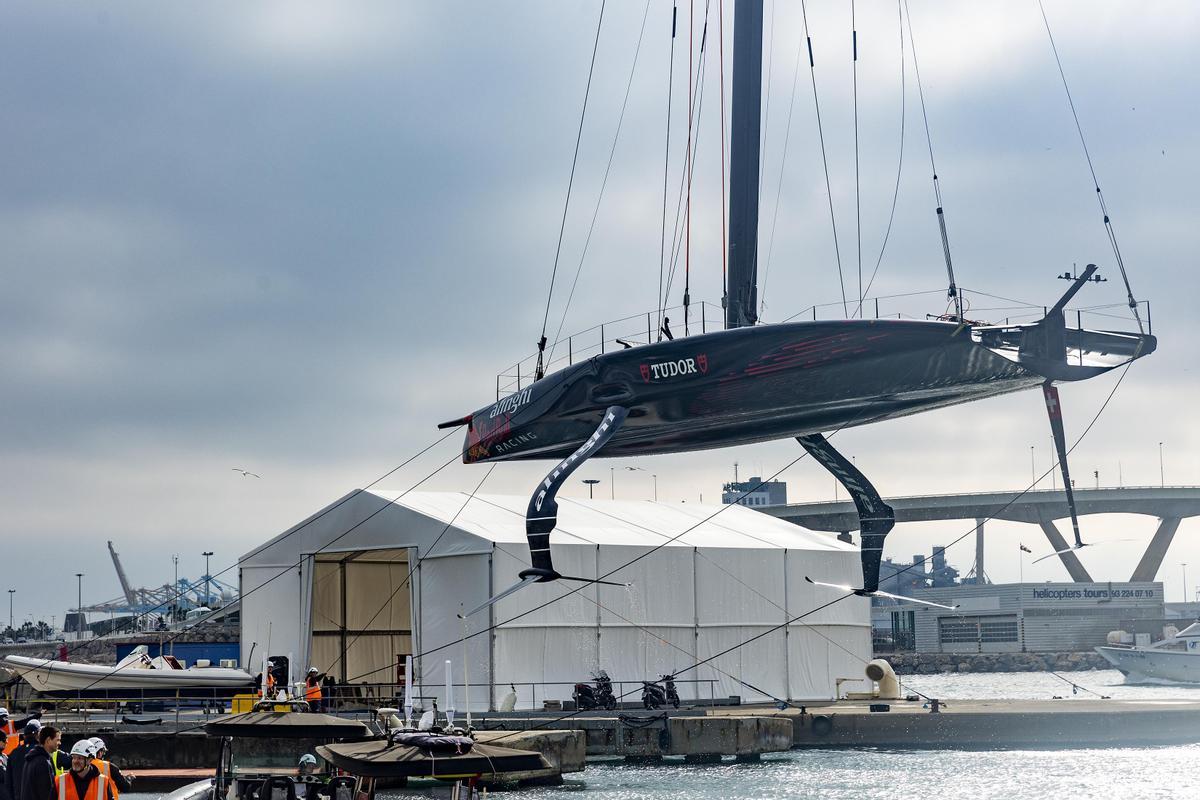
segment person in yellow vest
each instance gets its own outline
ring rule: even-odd
[[[324,676],[318,672],[317,668],[310,668],[307,674],[305,684],[305,700],[309,703],[312,710],[317,711],[323,710],[323,699],[321,682]]]
[[[125,776],[117,766],[108,760],[109,751],[104,740],[98,737],[93,737],[90,741],[93,753],[93,758],[92,762],[106,778],[110,780],[112,784],[114,798],[119,798],[120,792],[128,792],[132,790],[132,778]]]
[[[88,739],[77,741],[71,751],[71,770],[56,779],[56,800],[116,800],[111,781],[103,775],[91,761],[92,747]]]

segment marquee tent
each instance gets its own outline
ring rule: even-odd
[[[560,573],[626,582],[629,588],[561,582],[534,585],[463,621],[457,616],[513,583],[530,561],[524,531],[525,497],[359,489],[240,558],[242,665],[256,672],[264,655],[293,655],[299,676],[309,665],[351,684],[370,684],[385,697],[402,679],[404,656],[413,654],[417,696],[444,698],[444,661],[452,659],[458,711],[466,710],[464,684],[469,682],[471,710],[494,709],[512,685],[518,692],[518,709],[571,698],[573,684],[598,669],[606,669],[627,701],[640,699],[640,681],[675,672],[683,700],[739,696],[745,701],[827,699],[836,696],[836,678],[860,676],[871,651],[868,600],[851,596],[820,609],[839,594],[804,580],[851,583],[861,580],[857,548],[825,533],[812,532],[745,507],[560,498],[559,525],[552,537],[553,560]]]

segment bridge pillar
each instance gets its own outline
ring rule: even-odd
[[[1059,557],[1074,582],[1092,582],[1092,578],[1079,560],[1075,552],[1068,550],[1069,546],[1067,542],[1055,525],[1053,521],[1041,521],[1039,524],[1050,543],[1054,551],[1059,552]]]
[[[984,519],[976,518],[976,545],[975,566],[976,582],[981,585],[991,583],[987,578],[984,566]]]
[[[1157,530],[1130,578],[1130,582],[1149,582],[1154,580],[1181,521],[1179,517],[1165,517],[1160,519],[1160,523]]]

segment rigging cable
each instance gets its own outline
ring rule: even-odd
[[[658,341],[662,340],[663,315],[666,302],[663,289],[666,249],[666,220],[668,189],[668,177],[670,158],[670,138],[673,84],[673,72],[674,54],[677,23],[677,4],[673,3],[671,26],[671,34],[667,106],[666,139],[664,160],[662,218],[660,240],[660,253],[657,326],[658,330]]]
[[[857,83],[857,66],[858,60],[855,1],[851,0],[852,34],[852,81],[855,166],[856,235],[857,244],[856,250],[859,298],[858,306],[861,313],[863,298],[861,203],[860,170],[859,125]]]
[[[692,178],[694,161],[693,152],[693,109],[694,95],[692,91],[692,74],[694,31],[694,0],[689,0],[689,115],[685,164],[687,168],[686,229],[685,258],[685,285],[683,299],[685,337],[688,335],[688,314],[690,302],[690,228],[692,185]],[[705,30],[707,23],[706,13]]]
[[[773,254],[773,247],[781,198],[781,193],[790,136],[790,131],[794,108],[795,92],[801,55],[803,48],[803,41],[797,47],[787,119],[785,127],[785,136],[782,153],[770,234],[768,240],[768,250],[759,291],[759,299],[760,303],[759,318],[761,319],[765,311],[765,303],[767,282],[769,278],[769,269]]]
[[[1127,302],[1141,333],[1145,332],[1138,308],[1138,304],[1134,296],[1115,234],[1081,125],[1066,78],[1064,69],[1049,24],[1042,0],[1038,0],[1040,10],[1079,137],[1092,179],[1099,205],[1102,212],[1103,223],[1127,292]]]
[[[812,43],[807,21],[806,0],[801,0],[802,17],[806,43],[810,65],[810,74],[812,83],[814,104],[819,136],[833,235],[836,260],[843,307],[845,315],[849,316],[844,283],[843,269],[837,232],[828,162],[821,118],[815,75],[815,61],[813,55]]]
[[[962,301],[955,280],[943,209],[943,204],[938,176],[934,160],[931,136],[922,84],[920,77],[911,18],[907,0],[903,0],[904,12],[907,19],[910,47],[914,64],[914,73],[918,87],[922,114],[930,159],[936,203],[936,212],[949,281],[946,297],[955,303],[957,321],[961,322],[963,314]]]
[[[718,15],[719,63],[720,85],[720,115],[721,137],[720,145],[721,157],[721,206],[719,210],[721,222],[722,295],[722,308],[727,303],[727,230],[726,209],[727,205],[726,192],[726,125],[724,68],[723,51],[723,0],[718,0]]]
[[[554,261],[541,334],[538,344],[538,350],[535,380],[541,380],[544,375],[544,353],[547,342],[546,333],[548,318],[562,246],[573,183],[592,80],[606,0],[602,0],[597,24],[585,93],[579,123],[565,201],[559,231]]]
[[[547,360],[548,364],[553,362],[554,349],[561,340],[561,335],[591,241],[614,158],[621,131],[623,126],[623,122],[644,36],[650,1],[646,0],[642,21],[622,105],[604,173],[591,220],[571,287]]]
[[[906,65],[904,39],[903,14],[900,0],[896,0],[899,19],[900,75],[900,94],[901,98],[900,121],[900,139],[897,171],[892,203],[887,225],[876,264],[864,290],[864,296],[869,293],[879,270],[890,236],[895,216],[901,180],[905,141],[906,117]],[[863,318],[862,299],[858,311],[859,318]]]

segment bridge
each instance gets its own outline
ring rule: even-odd
[[[976,519],[976,574],[983,576],[983,524],[990,519],[1032,523],[1040,526],[1055,551],[1065,550],[1069,545],[1054,521],[1071,516],[1062,489],[902,497],[885,499],[894,508],[896,523]],[[1156,516],[1160,523],[1129,581],[1153,581],[1182,519],[1200,515],[1200,487],[1190,486],[1074,489],[1078,515],[1119,513]],[[757,510],[812,530],[847,533],[858,528],[858,518],[852,501],[836,501],[764,507]],[[1074,551],[1058,555],[1073,581],[1093,582]]]

